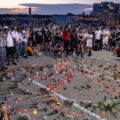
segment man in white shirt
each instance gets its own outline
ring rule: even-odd
[[[95,33],[95,45],[96,45],[98,50],[102,49],[101,48],[101,30],[99,28],[95,31],[94,35]]]
[[[15,61],[15,56],[14,58],[15,51],[14,40],[13,40],[11,32],[9,31],[7,26],[4,27],[5,35],[6,46],[6,50],[7,62],[8,62],[7,65],[8,67],[10,64],[9,56],[11,55],[12,57],[12,63],[13,65],[17,65]]]

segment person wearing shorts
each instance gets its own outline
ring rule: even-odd
[[[35,38],[37,46],[37,48],[39,52],[40,55],[42,55],[42,54],[41,50],[44,37],[43,38],[42,28],[41,28],[37,30],[35,34]]]
[[[82,31],[80,29],[77,35],[77,56],[78,54],[78,57],[81,52],[81,57],[83,57],[83,52],[84,40],[84,36]]]
[[[91,56],[92,54],[92,48],[93,40],[93,36],[91,31],[90,30],[87,36],[87,46],[86,44],[88,51],[88,56]]]
[[[46,53],[48,52],[48,48],[50,52],[51,47],[50,49],[52,40],[51,36],[51,33],[49,29],[50,28],[47,28],[45,34],[45,43]]]
[[[96,29],[94,33],[95,35],[95,44],[94,45],[96,46],[96,50],[100,50],[101,48],[100,49],[101,44],[100,46],[101,42],[101,36],[102,32],[101,32],[100,28],[97,28],[97,31]]]
[[[16,50],[15,49],[14,41],[10,32],[11,31],[9,31],[7,26],[4,27],[5,34],[6,48],[7,64],[8,67],[10,64],[10,59],[9,58],[11,54],[12,58],[12,63],[13,65],[17,65],[15,61],[15,55],[14,57],[15,53]]]
[[[108,45],[110,33],[106,28],[105,31],[104,29],[102,35],[103,33],[103,49],[107,49],[106,50],[110,47]]]

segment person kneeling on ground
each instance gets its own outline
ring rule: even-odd
[[[32,42],[30,42],[27,48],[27,51],[29,56],[34,56],[32,55],[37,54],[39,56],[40,56],[39,52],[36,48],[32,46]]]
[[[64,45],[62,43],[58,43],[58,45],[57,43],[54,49],[55,56],[56,56],[60,57],[62,54],[64,50]]]

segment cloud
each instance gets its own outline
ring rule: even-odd
[[[90,4],[39,4],[35,3],[37,4],[20,4],[20,6],[27,7],[31,7],[31,8],[36,10],[33,11],[32,9],[32,13],[35,14],[67,14],[69,12],[75,14],[79,14],[83,12],[85,12],[89,13],[92,9],[92,5]]]
[[[28,14],[28,8],[24,7],[25,8],[0,8],[0,14]],[[35,10],[36,12],[35,8],[32,8],[33,13]]]
[[[92,8],[86,8],[83,10],[88,11],[92,11],[94,9]]]
[[[45,15],[60,14],[66,14],[68,13],[79,14],[83,12],[90,13],[88,12],[92,11],[92,5],[84,4],[39,4],[35,3],[37,4],[20,4],[21,7],[19,8],[0,8],[0,14],[7,14],[5,13],[12,14],[28,14],[28,8],[31,7],[32,9],[32,14],[40,14]]]
[[[7,8],[0,8],[0,14],[4,14],[9,13],[14,10],[17,8],[9,8],[11,9]]]

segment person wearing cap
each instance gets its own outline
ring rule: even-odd
[[[6,52],[7,60],[7,64],[5,65],[9,66],[10,65],[10,61],[9,57],[11,54],[12,58],[12,63],[13,65],[17,65],[15,61],[15,57],[14,57],[16,49],[15,51],[15,49],[14,40],[12,36],[12,33],[9,31],[7,26],[5,26],[4,29],[5,38],[6,44]]]
[[[1,29],[0,38],[0,71],[4,71],[3,70],[7,68],[4,66],[4,64],[6,53],[6,47],[5,49],[6,44],[3,38],[4,36],[3,37],[4,31],[3,33]]]

